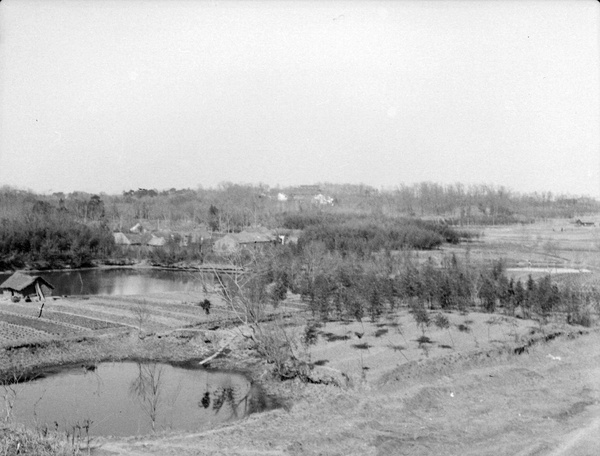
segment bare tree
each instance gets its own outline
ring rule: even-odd
[[[274,364],[276,373],[281,377],[288,377],[301,375],[305,365],[296,354],[297,345],[296,336],[285,330],[282,318],[277,318],[270,322],[266,322],[268,315],[268,305],[272,300],[269,294],[269,265],[270,253],[267,248],[263,250],[246,250],[237,252],[228,257],[228,268],[213,269],[216,286],[206,287],[210,292],[215,293],[220,297],[239,323],[237,328],[238,334],[247,339],[251,340],[257,353],[269,363]]]
[[[152,431],[155,433],[158,414],[158,410],[161,398],[163,366],[156,363],[138,363],[138,377],[134,380],[130,386],[130,393],[136,395],[144,411],[150,419]]]
[[[136,303],[132,310],[138,327],[138,332],[140,336],[144,331],[148,322],[149,322],[151,318],[151,314],[148,306],[145,300],[141,303]]]

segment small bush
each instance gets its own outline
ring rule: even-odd
[[[302,343],[307,347],[311,345],[315,345],[318,340],[318,329],[322,325],[318,322],[313,321],[308,323],[307,324],[304,330],[304,333],[302,337]]]
[[[466,325],[461,323],[462,324],[457,325],[458,330],[461,332],[465,332],[467,333],[471,331],[470,327]]]
[[[583,311],[573,314],[569,315],[567,318],[567,322],[572,325],[577,325],[585,327],[591,327],[593,324],[593,320],[591,315],[589,311]]]
[[[199,302],[199,306],[202,307],[206,314],[207,315],[209,315],[212,304],[211,304],[210,300],[206,299],[204,299],[200,304]]]
[[[0,430],[2,437],[0,440],[0,453],[4,456],[29,455],[44,456],[75,456],[83,454],[80,446],[82,442],[78,440],[72,443],[61,434],[53,432],[36,432],[14,425],[4,425]]]

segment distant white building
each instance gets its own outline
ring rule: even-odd
[[[146,229],[139,223],[136,224],[136,225],[129,229],[131,230],[128,230],[132,233],[136,233],[140,234],[146,232]]]
[[[278,201],[288,201],[288,196],[283,193],[278,193],[277,198]]]
[[[319,194],[315,196],[314,196],[313,200],[317,203],[321,205],[333,205],[334,199],[331,197],[324,196],[323,194]]]

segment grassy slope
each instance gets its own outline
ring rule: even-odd
[[[597,379],[600,374],[600,335],[596,332],[570,340],[566,338],[535,346],[521,356],[504,354],[493,357],[477,355],[462,358],[454,363],[425,362],[379,381],[363,383],[351,389],[298,384],[288,385],[297,399],[291,410],[274,410],[212,431],[183,435],[172,435],[104,442],[100,454],[177,455],[246,455],[253,454],[286,455],[516,455],[591,455],[599,442],[596,428],[600,411],[600,388]]]

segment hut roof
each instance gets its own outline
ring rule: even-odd
[[[16,272],[0,285],[0,289],[7,289],[17,291],[21,291],[38,281],[49,288],[54,290],[54,286],[52,285],[43,278],[38,276],[32,276],[18,272]]]
[[[164,246],[166,243],[167,242],[165,238],[153,235],[152,235],[151,239],[148,241],[148,245],[153,246]]]
[[[232,234],[232,236],[237,242],[241,244],[248,243],[265,243],[273,241],[274,237],[270,234],[255,232],[241,231],[243,232]]]
[[[118,232],[114,233],[113,234],[116,245],[129,245],[132,243],[131,242],[124,233]]]

